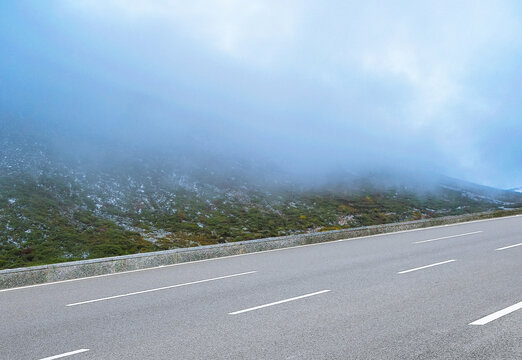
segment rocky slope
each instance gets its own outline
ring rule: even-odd
[[[377,174],[354,175],[343,173],[316,182],[296,181],[268,169],[239,162],[190,161],[186,158],[161,157],[138,154],[108,162],[102,158],[77,158],[65,156],[41,143],[10,137],[0,141],[0,268],[6,268],[125,254],[316,231],[320,231],[440,216],[517,207],[522,207],[522,194],[494,189],[443,177],[426,178]]]

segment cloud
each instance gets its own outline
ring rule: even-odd
[[[188,2],[181,0],[167,1],[163,0],[107,1],[92,1],[80,2],[66,0],[68,6],[95,16],[100,16],[110,21],[114,20],[134,24],[140,24],[154,22],[160,22],[167,31],[174,31],[194,40],[205,43],[210,47],[236,60],[254,63],[261,65],[275,61],[278,54],[293,40],[301,11],[299,1],[278,1],[274,0],[262,1],[218,0],[214,1],[196,0]]]
[[[220,148],[226,156],[258,157],[300,170],[326,171],[330,168],[382,167],[398,164],[413,168],[435,169],[449,175],[498,186],[516,186],[522,183],[522,172],[515,165],[522,161],[522,148],[514,134],[522,133],[521,108],[515,94],[520,93],[522,31],[520,5],[515,1],[364,1],[291,1],[259,0],[175,1],[159,0],[109,1],[93,0],[87,1],[59,0],[38,6],[39,16],[33,20],[28,6],[13,6],[4,22],[4,31],[0,38],[0,45],[8,57],[0,60],[0,73],[9,92],[0,101],[5,110],[35,117],[53,119],[55,125],[103,133],[127,141],[168,143],[169,138],[195,139],[193,147]]]

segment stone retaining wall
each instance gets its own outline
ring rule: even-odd
[[[406,222],[363,227],[270,238],[188,248],[183,248],[164,251],[96,259],[5,270],[0,270],[0,289],[45,283],[120,272],[161,266],[193,261],[262,251],[337,240],[413,229],[502,216],[518,214],[520,211],[502,211],[445,217]]]

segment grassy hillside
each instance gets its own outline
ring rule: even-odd
[[[84,174],[51,171],[33,175],[15,172],[0,176],[0,269],[144,252],[316,231],[321,231],[489,210],[522,206],[521,198],[504,192],[500,201],[480,189],[457,188],[458,184],[444,185],[421,192],[399,185],[379,188],[366,179],[357,186],[323,186],[319,188],[295,189],[289,186],[268,190],[242,183],[231,185],[201,183],[182,176],[163,178],[159,174],[115,176],[101,173],[90,178]]]

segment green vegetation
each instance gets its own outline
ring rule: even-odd
[[[155,250],[159,247],[143,239],[140,234],[125,230],[111,221],[95,216],[90,212],[77,207],[75,204],[76,196],[65,196],[68,189],[58,182],[39,184],[29,177],[15,178],[0,177],[0,246],[0,268],[10,268],[23,266],[44,264],[90,258],[127,254]]]
[[[419,194],[399,188],[380,190],[369,187],[353,192],[342,190],[279,191],[271,193],[247,188],[219,188],[200,185],[198,189],[177,188],[167,191],[165,187],[136,185],[119,186],[117,191],[103,186],[86,187],[66,176],[41,176],[37,178],[24,175],[0,176],[0,269],[127,254],[284,235],[314,231],[322,231],[498,209],[499,204],[489,201],[477,200],[458,191],[445,189]]]

